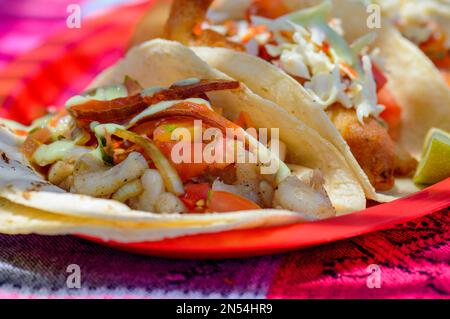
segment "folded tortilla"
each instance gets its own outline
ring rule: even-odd
[[[20,152],[16,143],[18,138],[4,127],[0,127],[0,232],[10,234],[21,234],[34,233],[51,235],[56,234],[81,234],[94,236],[107,240],[114,240],[124,242],[129,242],[149,240],[157,240],[185,235],[245,228],[249,228],[279,225],[301,221],[302,219],[299,214],[291,211],[270,209],[240,212],[208,214],[158,214],[133,210],[119,202],[82,195],[69,193],[51,184],[34,171]]]
[[[39,212],[46,212],[51,220],[55,216],[75,218],[68,220],[62,218],[60,231],[55,226],[48,232],[59,233],[80,233],[120,241],[151,240],[230,229],[270,226],[302,221],[301,215],[292,211],[271,209],[226,213],[171,215],[136,211],[121,203],[115,201],[68,193],[49,183],[31,168],[18,149],[22,139],[14,135],[5,126],[0,129],[0,196],[15,204],[2,207],[12,216],[0,220],[0,232],[10,232],[14,229],[21,229],[25,232],[41,232],[40,228],[27,227],[27,217],[21,217],[24,211],[21,205],[34,208],[32,219],[40,225],[47,225],[46,215],[40,219]],[[279,128],[280,139],[287,145],[289,163],[322,170],[325,181],[325,188],[338,214],[364,209],[366,202],[364,193],[354,173],[344,158],[336,148],[313,129],[277,105],[251,92],[246,86],[242,85],[239,90],[207,93],[213,104],[221,106],[226,117],[235,118],[244,110],[250,115],[256,127],[271,128]],[[207,79],[229,79],[229,77],[213,68],[196,56],[192,50],[178,43],[164,40],[153,40],[130,50],[124,59],[98,76],[92,84],[91,88],[122,82],[126,74],[145,87],[168,85],[182,79],[192,77]],[[120,227],[128,224],[132,230],[136,223],[146,230],[124,231],[119,235],[110,223]],[[108,224],[94,233],[95,224],[88,223],[99,222]],[[15,222],[18,228],[8,228],[8,218]]]
[[[363,1],[359,0],[333,0],[333,16],[341,19],[345,37],[350,43],[356,39],[371,32],[377,35],[371,48],[379,48],[381,58],[387,71],[388,87],[402,108],[402,129],[399,143],[416,158],[420,156],[426,134],[431,127],[436,127],[450,132],[450,89],[438,70],[433,63],[415,44],[403,37],[397,29],[386,19],[381,19],[381,29],[372,29],[367,26],[367,21],[371,15],[367,11]],[[282,0],[293,9],[300,9],[321,3],[321,0]]]
[[[190,235],[208,232],[216,232],[239,229],[280,225],[295,222],[296,218],[290,218],[281,214],[255,212],[247,216],[239,216],[239,218],[215,218],[214,220],[206,218],[197,222],[182,220],[173,223],[141,221],[135,217],[131,221],[123,220],[106,220],[89,217],[78,217],[62,214],[57,214],[21,205],[0,197],[0,233],[13,235],[22,234],[59,235],[65,235],[69,234],[90,236],[107,241],[112,240],[125,243],[133,242],[154,241],[186,235]]]
[[[372,47],[380,49],[380,57],[384,60],[387,71],[388,87],[402,108],[402,121],[400,145],[415,157],[419,158],[426,134],[431,127],[436,127],[450,131],[450,90],[440,74],[431,61],[413,44],[402,36],[388,21],[382,20],[382,27],[378,29],[368,29],[367,24],[368,14],[361,0],[335,0],[333,4],[333,16],[341,19],[345,37],[349,43],[358,38],[371,32],[376,33],[377,37]],[[346,159],[364,190],[367,198],[381,202],[393,200],[419,190],[411,181],[406,183],[404,179],[397,181],[393,189],[382,194],[376,192],[366,175],[359,165],[339,132],[323,110],[317,106],[310,95],[299,82],[277,67],[257,57],[223,48],[207,47],[193,47],[194,52],[212,66],[232,77],[245,83],[255,93],[278,104],[297,118],[316,130],[324,138],[333,144]],[[324,0],[282,0],[293,11],[322,3]],[[234,12],[229,15],[244,17],[245,12]]]

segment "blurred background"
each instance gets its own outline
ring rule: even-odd
[[[147,39],[163,36],[163,25],[168,15],[171,1],[167,0],[25,0],[18,1],[8,0],[0,0],[0,116],[26,123],[46,113],[48,107],[57,107],[63,105],[67,99],[83,90],[97,74],[114,63],[124,55],[128,48]]]
[[[168,1],[161,0],[157,1],[141,0],[23,0],[19,1],[11,0],[0,0],[0,69],[13,60],[19,55],[39,46],[45,39],[63,29],[68,28],[67,21],[70,15],[74,13],[74,5],[78,6],[81,16],[81,28],[82,23],[85,19],[108,10],[112,9],[116,6],[126,4],[149,3],[155,3],[153,13],[155,22],[163,21],[164,14],[168,9]],[[146,28],[150,33],[155,31],[150,22],[150,25],[142,25],[141,28]],[[139,38],[138,34],[135,38]]]

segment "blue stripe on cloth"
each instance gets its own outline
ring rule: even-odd
[[[212,261],[174,260],[129,254],[125,252],[118,251],[71,236],[0,235],[0,290],[13,293],[26,294],[36,294],[42,296],[101,296],[124,297],[122,296],[162,298],[265,298],[273,275],[283,257],[279,255],[237,260]],[[66,267],[71,264],[78,264],[81,269],[81,289],[69,289],[66,285],[67,276]]]

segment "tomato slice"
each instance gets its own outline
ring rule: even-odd
[[[217,169],[221,170],[226,168],[231,164],[225,161],[225,155],[230,149],[228,148],[233,147],[234,152],[234,139],[232,144],[228,144],[224,141],[222,145],[223,148],[217,156],[222,156],[223,161],[219,160],[216,162],[205,162],[203,157],[205,149],[209,142],[195,143],[185,138],[180,141],[173,141],[171,138],[172,133],[175,128],[184,128],[188,130],[190,134],[190,139],[194,138],[194,118],[176,117],[162,120],[157,124],[151,127],[154,141],[163,153],[172,163],[174,167],[183,181],[188,181],[188,180],[201,175],[208,169]],[[178,148],[175,152],[184,158],[184,151],[190,149],[190,156],[187,161],[180,163],[176,163],[172,157],[172,149],[179,143],[189,143],[184,145],[180,144]],[[215,152],[217,147],[222,147],[219,143],[216,147],[213,145]],[[203,129],[209,126],[204,124]],[[199,158],[202,162],[197,162]]]
[[[185,192],[180,198],[189,210],[191,212],[204,212],[206,208],[206,204],[208,195],[210,189],[210,185],[207,183],[201,183],[197,184],[188,184],[184,186]]]
[[[157,146],[161,151],[169,160],[178,173],[183,182],[188,180],[201,175],[207,169],[209,164],[201,162],[202,163],[194,163],[194,152],[195,151],[194,144],[190,144],[191,150],[191,157],[189,163],[174,163],[172,156],[172,150],[175,145],[180,142],[175,141],[167,142],[163,142],[155,141]],[[202,151],[204,146],[202,143]],[[184,154],[180,154],[181,156]]]
[[[400,132],[401,120],[401,109],[397,102],[395,98],[390,91],[386,85],[385,87],[378,92],[378,100],[379,104],[384,105],[385,109],[380,115],[382,119],[386,121],[389,127],[389,134],[393,140],[398,140]]]
[[[177,144],[182,142],[171,140],[172,129],[177,128],[185,128],[189,130],[193,139],[194,119],[176,118],[171,119],[166,119],[160,122],[153,132],[153,139],[163,153],[171,162],[182,180],[186,181],[192,178],[199,176],[208,168],[208,164],[203,162],[195,163],[195,155],[202,155],[203,153],[194,155],[195,152],[199,151],[203,152],[204,144],[202,143],[198,149],[195,144],[191,143],[185,147],[190,148],[190,160],[186,163],[175,163],[172,157],[172,150],[175,146]],[[185,154],[178,154],[182,156]]]
[[[172,134],[174,130],[179,129],[184,129],[188,130],[190,135],[181,137],[179,138],[183,140],[188,140],[188,138],[193,139],[194,137],[195,120],[191,118],[176,117],[162,120],[157,126],[153,132],[153,140],[163,142],[168,142],[172,141]],[[197,128],[201,130],[201,134],[203,131],[203,126]]]
[[[185,186],[185,191],[186,196],[196,201],[200,200],[204,200],[206,201],[210,187],[208,183],[200,183],[198,184],[189,184]]]
[[[245,198],[235,194],[229,192],[212,190],[209,194],[208,199],[208,209],[214,212],[226,212],[235,211],[248,210],[261,209],[261,207],[255,203]]]

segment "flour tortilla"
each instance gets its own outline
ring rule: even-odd
[[[432,62],[415,44],[403,37],[397,29],[388,21],[383,19],[381,29],[371,29],[366,26],[369,14],[361,0],[333,0],[333,16],[341,19],[346,39],[350,42],[368,33],[373,32],[377,34],[376,40],[371,47],[380,49],[380,57],[384,62],[388,79],[388,86],[402,108],[402,127],[400,144],[418,159],[420,155],[426,134],[431,127],[436,127],[450,132],[450,89],[438,70]],[[282,0],[293,9],[299,9],[319,4],[321,0]]]
[[[235,229],[280,225],[295,220],[283,219],[277,218],[280,216],[270,216],[270,221],[265,215],[260,219],[253,216],[246,218],[242,216],[238,219],[220,221],[218,220],[211,224],[194,223],[187,225],[184,223],[164,224],[141,221],[118,221],[89,218],[77,217],[69,215],[57,214],[17,204],[6,199],[0,197],[0,233],[13,235],[22,234],[59,235],[67,235],[71,234],[88,236],[97,238],[107,241],[112,240],[125,243],[133,242],[152,241],[178,237],[182,235],[187,235],[211,232],[217,232]]]
[[[311,168],[319,168],[325,176],[325,187],[333,205],[337,210],[338,214],[365,208],[364,193],[350,167],[334,146],[323,138],[314,130],[299,120],[289,115],[287,111],[270,101],[264,99],[250,91],[246,86],[242,85],[240,89],[232,91],[213,92],[208,94],[213,104],[222,107],[225,117],[233,119],[237,117],[242,110],[249,113],[256,127],[265,128],[279,128],[280,138],[287,146],[288,152],[288,162]],[[126,74],[135,79],[145,87],[168,85],[183,78],[193,77],[209,79],[231,79],[226,75],[213,68],[203,61],[188,48],[176,42],[157,39],[145,43],[129,51],[125,59],[103,73],[91,84],[91,88],[121,82]]]
[[[25,234],[32,233],[48,235],[65,234],[82,234],[108,240],[124,242],[149,241],[186,235],[222,231],[234,229],[274,226],[302,221],[301,215],[293,212],[282,210],[258,210],[241,212],[214,214],[197,214],[179,215],[157,214],[132,210],[127,206],[116,201],[100,199],[82,195],[68,193],[44,180],[40,175],[33,170],[14,144],[15,136],[4,127],[0,128],[0,233],[13,234]]]
[[[373,46],[380,49],[380,56],[385,62],[390,90],[403,108],[402,117],[403,124],[399,144],[417,158],[419,158],[427,131],[432,127],[438,127],[450,131],[450,90],[438,71],[423,53],[409,41],[405,39],[387,22],[383,20],[381,29],[376,29],[377,39]],[[195,47],[193,51],[212,66],[232,77],[245,83],[255,93],[278,104],[299,119],[313,128],[324,138],[331,142],[343,155],[352,168],[364,190],[367,198],[382,202],[405,196],[420,189],[399,179],[393,189],[382,194],[376,192],[356,160],[339,132],[322,109],[316,105],[312,98],[300,83],[277,67],[257,57],[223,48]],[[361,36],[374,31],[366,27],[367,14],[365,7],[360,1],[344,0],[333,1],[333,16],[342,19],[345,35],[350,43]],[[301,9],[322,3],[322,1],[283,0],[285,4],[293,10]],[[244,10],[240,14],[233,11],[232,16],[244,16]]]
[[[302,214],[284,210],[269,209],[215,214],[189,214],[181,215],[159,214],[131,210],[128,206],[115,201],[68,193],[44,180],[38,173],[34,171],[19,150],[19,145],[23,140],[4,127],[0,128],[0,193],[3,203],[11,203],[15,205],[3,205],[0,214],[0,232],[13,233],[35,232],[40,233],[78,233],[121,241],[152,240],[232,229],[271,226],[303,221]],[[280,137],[287,145],[289,152],[289,162],[307,167],[320,169],[324,175],[326,189],[336,210],[340,214],[365,208],[365,195],[346,161],[333,145],[321,137],[316,131],[290,115],[277,105],[258,96],[243,86],[238,90],[219,92],[208,94],[213,104],[223,107],[225,116],[235,118],[243,110],[249,113],[257,127],[280,128]],[[177,43],[163,40],[154,40],[132,49],[123,60],[101,74],[92,84],[90,88],[121,82],[126,74],[135,79],[145,87],[170,84],[181,79],[192,77],[211,79],[230,79],[208,65],[194,54],[191,50]],[[26,210],[22,207],[33,207],[32,216],[22,216]],[[142,230],[132,231],[142,224]],[[105,226],[97,227],[97,223],[105,223]],[[129,229],[115,228],[129,225]],[[59,217],[52,224],[53,216]]]

